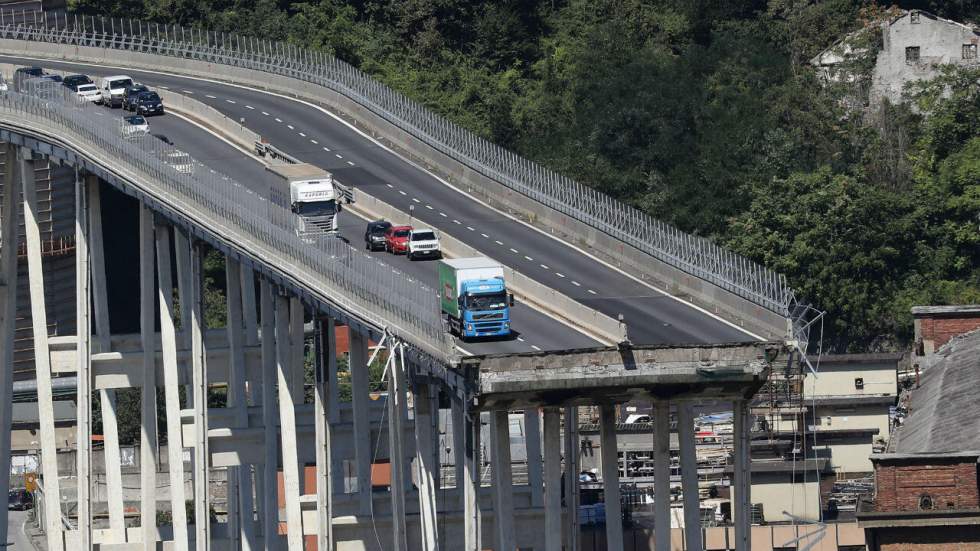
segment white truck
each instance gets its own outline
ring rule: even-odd
[[[277,181],[271,186],[270,200],[274,205],[290,210],[293,214],[294,228],[298,236],[308,239],[326,235],[335,235],[338,229],[338,221],[337,216],[342,209],[342,204],[353,202],[352,190],[336,181],[331,173],[318,167],[304,163],[266,166],[268,170],[277,177]]]

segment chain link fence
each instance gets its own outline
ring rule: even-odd
[[[36,85],[19,92],[12,90],[0,93],[0,119],[5,127],[28,134],[40,134],[73,144],[70,148],[103,166],[203,228],[277,269],[344,310],[379,328],[385,328],[445,362],[452,356],[453,342],[444,329],[436,291],[353,248],[341,239],[329,237],[314,240],[297,237],[291,212],[235,181],[212,170],[168,142],[151,135],[122,137],[119,117],[78,98],[66,88],[52,82],[48,86]]]
[[[784,276],[718,246],[704,238],[687,234],[608,196],[558,174],[502,148],[445,119],[344,62],[322,53],[284,43],[204,30],[123,19],[111,19],[65,14],[0,12],[0,38],[114,49],[191,59],[266,72],[320,85],[351,99],[436,150],[519,193],[613,237],[691,275],[707,281],[768,310],[789,317],[809,310],[798,303]],[[793,318],[797,327],[804,322]]]

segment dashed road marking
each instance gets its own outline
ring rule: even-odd
[[[521,337],[517,337],[517,340],[524,343],[525,339]]]
[[[533,258],[529,256],[525,255],[524,258],[528,261],[533,261]]]
[[[351,166],[355,166],[355,164],[351,161],[347,161],[347,165],[348,164]]]
[[[408,195],[407,194],[407,193],[401,190],[399,190],[399,193],[404,196]]]
[[[262,111],[262,114],[265,116],[269,116],[270,114],[268,112]]]
[[[482,233],[481,232],[481,236],[485,238],[489,238],[488,234]]]
[[[556,272],[556,276],[557,276],[561,278],[565,278],[566,276],[560,273]]]
[[[412,201],[416,203],[420,203],[422,202],[418,199],[413,197],[412,200]]]
[[[442,217],[447,217],[447,215],[445,213],[441,212],[438,214]]]
[[[532,348],[537,351],[542,351],[540,350],[542,349],[535,345],[531,345]]]
[[[571,283],[576,286],[578,287],[582,285],[579,282],[572,280]]]
[[[287,123],[287,127],[291,130],[294,130],[295,129],[293,125],[288,125]]]
[[[217,99],[217,97],[213,95],[208,94],[206,97],[212,99]]]
[[[167,86],[161,86],[163,85],[159,86],[158,87],[162,89],[168,90],[171,89]]]
[[[540,264],[540,267],[545,270],[549,270],[549,268],[548,266],[544,264]]]
[[[430,205],[425,205],[426,209],[430,210],[434,210],[432,206]]]
[[[518,254],[518,250],[514,249],[515,248],[510,248],[510,251],[516,254]]]
[[[235,104],[238,102],[234,101],[236,100],[226,99],[226,103],[227,102],[231,104]]]
[[[497,245],[501,245],[502,247],[503,243],[501,241],[497,240],[495,240],[495,242]]]
[[[588,293],[595,295],[597,294],[594,290],[590,289],[587,289]]]
[[[275,118],[275,121],[278,123],[282,123],[283,121],[279,118]]]
[[[331,150],[329,148],[325,147],[323,147],[323,150],[327,152],[330,152]]]
[[[340,159],[344,158],[341,156],[343,155],[338,154],[335,154],[336,157]]]
[[[300,136],[305,138],[306,137],[307,137],[305,133],[301,132],[299,132],[299,134]]]
[[[456,225],[461,225],[461,222],[459,220],[453,219],[453,223],[458,224]]]
[[[312,139],[310,139],[310,142],[315,145],[318,145],[318,142],[316,140]]]
[[[182,90],[182,92],[186,94],[193,95],[194,93],[193,91],[187,90]]]
[[[254,110],[255,108],[249,105],[245,105],[246,108],[250,110]]]

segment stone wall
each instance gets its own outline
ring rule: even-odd
[[[937,510],[952,509],[968,509],[980,507],[980,494],[978,494],[976,458],[965,457],[948,459],[934,458],[919,460],[898,460],[886,463],[880,462],[876,465],[876,489],[875,510],[881,512],[919,511],[921,497],[927,495],[932,499],[932,507]]]

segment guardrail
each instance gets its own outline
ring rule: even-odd
[[[74,152],[118,176],[137,189],[260,262],[302,285],[313,294],[374,326],[387,329],[444,363],[453,359],[453,341],[445,332],[435,291],[394,271],[391,267],[352,248],[341,240],[329,238],[310,243],[299,238],[292,229],[291,213],[229,178],[216,173],[153,136],[123,140],[113,118],[104,116],[103,111],[68,94],[46,93],[39,97],[9,91],[0,93],[0,124],[14,133],[35,137]],[[172,160],[176,150],[180,154],[179,167]]]
[[[128,20],[52,14],[14,17],[12,12],[0,11],[0,38],[109,49],[181,58],[272,74],[320,86],[344,96],[442,154],[478,173],[560,214],[603,233],[616,242],[646,254],[667,265],[728,292],[781,317],[790,317],[798,327],[804,322],[793,317],[801,308],[784,276],[718,246],[706,239],[690,235],[605,195],[551,171],[483,139],[433,113],[421,105],[392,90],[344,62],[321,53],[285,44],[232,34]],[[693,289],[684,291],[703,303],[712,301],[711,290]],[[746,311],[745,307],[724,305],[733,312]],[[507,204],[515,203],[502,195],[499,202]],[[576,230],[584,243],[591,238]],[[763,325],[770,327],[778,325],[767,321]]]

